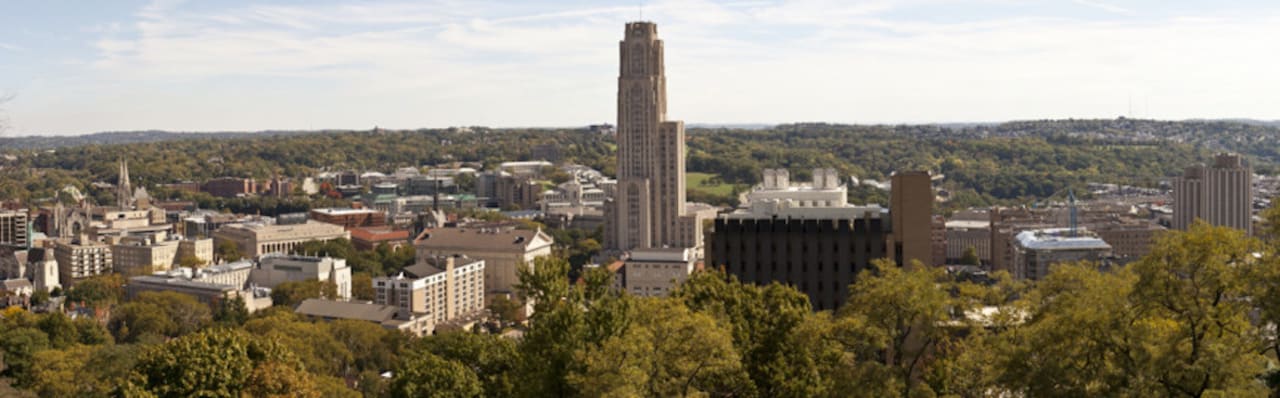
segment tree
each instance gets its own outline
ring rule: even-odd
[[[198,330],[212,322],[212,314],[207,304],[198,302],[193,296],[175,292],[165,291],[163,292],[141,292],[134,300],[119,307],[114,311],[108,325],[118,340],[126,342],[136,342],[145,336],[162,337],[178,337]]]
[[[330,281],[310,280],[305,281],[293,281],[281,283],[272,289],[271,295],[274,305],[289,307],[295,307],[307,299],[337,299],[337,285]]]
[[[519,354],[513,341],[499,336],[458,332],[435,335],[416,341],[412,351],[419,353],[429,353],[443,359],[461,364],[468,368],[479,379],[485,397],[509,397],[517,394],[519,387],[515,372]]]
[[[3,375],[13,378],[21,383],[29,379],[36,353],[49,348],[49,342],[47,336],[38,329],[31,327],[18,327],[5,330],[0,334],[0,350],[3,354]]]
[[[257,340],[269,340],[275,342],[288,351],[310,372],[315,374],[341,377],[353,362],[353,353],[331,333],[329,323],[308,321],[290,311],[284,310],[271,312],[261,317],[255,317],[244,324],[243,330],[257,337]]]
[[[194,269],[198,269],[208,264],[203,260],[197,257],[188,255],[189,256],[183,256],[179,259],[178,264],[180,267],[184,267]],[[236,261],[234,260],[228,260],[231,261]]]
[[[455,397],[481,397],[483,392],[481,384],[474,373],[463,365],[426,352],[414,352],[407,355],[399,367],[390,384],[390,397],[414,397],[450,398]]]
[[[977,252],[976,248],[970,246],[965,249],[959,261],[961,265],[969,265],[976,266],[981,265],[981,260]]]
[[[215,251],[215,257],[226,262],[231,262],[240,260],[243,256],[238,247],[234,242],[228,241],[222,241],[217,244]]]
[[[219,300],[212,315],[212,320],[217,323],[228,326],[241,326],[249,317],[249,313],[243,298],[238,296],[228,299]]]
[[[220,329],[197,332],[148,349],[140,357],[128,384],[121,387],[122,392],[144,392],[161,398],[174,397],[207,396],[235,397],[250,394],[280,395],[295,392],[301,396],[319,396],[311,391],[311,375],[305,372],[291,353],[271,340],[252,338],[244,332]],[[288,378],[278,377],[287,372]]]
[[[873,268],[862,272],[851,289],[850,298],[841,309],[835,330],[835,338],[845,345],[856,361],[866,362],[862,376],[869,392],[881,387],[880,393],[906,397],[915,394],[932,392],[930,387],[919,383],[920,377],[925,374],[929,365],[929,354],[947,339],[946,331],[939,326],[950,320],[948,310],[953,304],[948,293],[940,286],[943,276],[940,270],[917,265],[906,271],[885,258],[873,261]]]
[[[585,368],[568,376],[569,383],[585,396],[689,396],[693,395],[730,396],[749,391],[749,379],[734,348],[731,333],[708,315],[692,312],[676,300],[638,300],[630,327],[622,334],[609,337],[598,345],[587,345],[575,353],[575,357]]]
[[[68,290],[67,297],[72,302],[78,302],[90,307],[100,308],[120,302],[124,295],[124,279],[122,275],[113,273],[89,277],[79,281]]]
[[[523,319],[524,305],[519,300],[502,296],[496,296],[490,300],[489,309],[492,315],[499,320],[504,326],[517,323]]]
[[[366,272],[357,272],[352,274],[351,284],[352,288],[352,299],[356,300],[371,301],[375,300],[376,291],[373,287],[373,283],[371,274]]]

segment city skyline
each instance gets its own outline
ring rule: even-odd
[[[1280,59],[1260,38],[1280,37],[1280,5],[1254,0],[1225,5],[1182,2],[1076,0],[1052,2],[882,0],[867,2],[777,1],[720,2],[698,1],[589,4],[569,1],[544,1],[518,4],[431,2],[216,3],[143,2],[79,5],[48,3],[0,6],[0,93],[13,96],[0,109],[9,126],[5,136],[69,134],[132,130],[231,131],[447,127],[456,125],[521,126],[575,126],[613,121],[617,54],[611,52],[618,24],[634,20],[654,21],[679,43],[669,48],[672,98],[670,118],[699,123],[777,123],[815,121],[842,123],[932,123],[1124,116],[1163,119],[1228,118],[1280,119],[1267,95],[1280,89],[1280,81],[1261,80]]]

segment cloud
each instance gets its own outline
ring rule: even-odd
[[[879,122],[991,120],[1043,117],[1112,117],[1125,111],[1129,93],[1151,100],[1152,116],[1177,118],[1227,116],[1279,117],[1266,101],[1280,84],[1264,78],[1280,60],[1258,37],[1280,37],[1280,23],[1271,9],[1244,16],[1224,14],[1092,20],[1001,11],[963,19],[927,14],[944,3],[939,0],[795,0],[734,2],[657,0],[644,5],[644,18],[658,22],[666,43],[671,115],[692,121],[777,122],[804,120]],[[321,5],[258,4],[201,11],[179,2],[152,3],[137,12],[132,22],[103,30],[92,67],[102,80],[88,101],[123,98],[130,103],[102,111],[107,119],[83,118],[79,131],[137,128],[236,129],[329,127],[488,125],[573,125],[614,119],[617,52],[623,22],[639,17],[637,7],[613,5],[576,7],[539,3],[499,3],[444,0],[420,3],[353,2]],[[1129,10],[1092,0],[1079,3],[1119,14]],[[1005,7],[1002,1],[974,0],[972,6]]]
[[[1074,3],[1116,14],[1132,14],[1133,12],[1126,8],[1117,5],[1091,0],[1073,0]]]
[[[26,50],[25,48],[20,46],[4,42],[0,42],[0,50],[5,50],[17,52]]]

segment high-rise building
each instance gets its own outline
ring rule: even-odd
[[[111,246],[101,243],[90,241],[74,242],[66,239],[55,242],[54,255],[59,268],[59,281],[69,286],[85,278],[113,272],[114,263],[112,255]]]
[[[701,238],[688,236],[689,224],[701,221],[682,219],[686,213],[685,186],[684,126],[681,121],[667,121],[663,41],[658,39],[656,24],[648,22],[626,23],[624,38],[620,43],[620,70],[617,105],[618,182],[616,194],[606,207],[606,245],[609,249],[625,251],[637,248],[676,247],[699,246]]]
[[[0,210],[0,245],[6,245],[24,248],[29,246],[28,236],[29,234],[29,227],[28,222],[29,216],[27,210],[18,210],[14,211],[4,210]]]
[[[1174,200],[1173,229],[1186,230],[1198,218],[1212,225],[1236,228],[1252,234],[1252,170],[1238,154],[1221,153],[1216,156],[1212,166],[1197,165],[1187,168],[1183,176],[1175,179],[1173,184]]]
[[[375,293],[374,303],[394,306],[405,312],[426,317],[429,321],[428,329],[452,320],[476,315],[485,308],[484,261],[460,256],[435,257],[408,267],[396,275],[374,278],[372,282]]]
[[[926,171],[896,172],[891,179],[890,211],[893,235],[892,256],[905,266],[910,266],[914,260],[924,265],[933,265],[933,226],[932,207],[934,199],[930,174]]]

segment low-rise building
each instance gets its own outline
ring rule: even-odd
[[[336,225],[308,220],[304,223],[297,224],[273,225],[258,222],[226,225],[214,232],[213,237],[215,245],[219,245],[223,242],[230,242],[236,245],[241,255],[248,257],[255,257],[270,253],[288,253],[297,246],[310,241],[323,241],[339,239],[350,239],[350,234],[341,227]]]
[[[380,227],[386,225],[386,214],[380,211],[369,209],[329,208],[324,208],[320,209],[311,209],[310,214],[312,219],[321,222],[338,225],[348,230],[359,227]]]
[[[147,274],[157,271],[165,271],[171,269],[177,260],[177,256],[179,249],[179,241],[165,240],[165,234],[153,234],[140,236],[129,236],[122,238],[112,246],[112,250],[115,270],[128,275],[136,275]]]
[[[428,335],[433,331],[432,322],[428,316],[418,316],[412,313],[405,312],[394,306],[364,302],[353,302],[317,299],[306,299],[295,308],[295,313],[318,319],[331,321],[341,319],[357,320],[375,323],[387,329],[403,331],[418,336]]]
[[[645,297],[663,297],[668,295],[681,283],[685,281],[694,270],[696,260],[693,254],[693,249],[687,248],[661,248],[657,249],[634,249],[617,272],[623,289],[633,295]]]
[[[410,231],[406,230],[396,230],[388,227],[368,228],[361,227],[349,229],[353,246],[357,249],[362,250],[372,250],[384,243],[393,249],[409,244],[410,235]]]
[[[351,296],[351,270],[345,259],[298,255],[269,254],[261,257],[257,268],[253,269],[250,276],[251,283],[262,287],[273,288],[282,283],[300,281],[315,280],[331,282],[336,285],[338,297],[343,300],[349,300]]]
[[[485,262],[484,285],[487,292],[493,294],[507,294],[515,292],[514,286],[518,284],[518,270],[523,265],[532,266],[535,258],[552,254],[553,239],[541,230],[524,230],[507,227],[493,227],[489,228],[440,228],[425,231],[415,242],[418,263],[428,263],[434,257],[451,256],[459,254]]]
[[[969,248],[973,248],[982,264],[991,264],[991,223],[989,219],[980,221],[976,220],[948,220],[945,225],[946,231],[946,255],[947,263],[957,264]]]
[[[246,290],[236,286],[197,281],[177,276],[165,274],[158,275],[147,275],[130,277],[125,287],[126,296],[131,299],[136,298],[139,293],[150,291],[169,291],[189,295],[216,310],[226,300],[230,300],[238,297],[242,299],[247,310],[251,313],[271,306],[272,302],[267,290],[252,289]]]
[[[1038,280],[1044,278],[1051,270],[1051,266],[1061,263],[1079,261],[1102,262],[1111,256],[1112,249],[1109,244],[1083,230],[1074,230],[1067,228],[1049,228],[1051,229],[1028,230],[1020,232],[1014,237],[1013,264],[1013,275],[1015,279]]]

